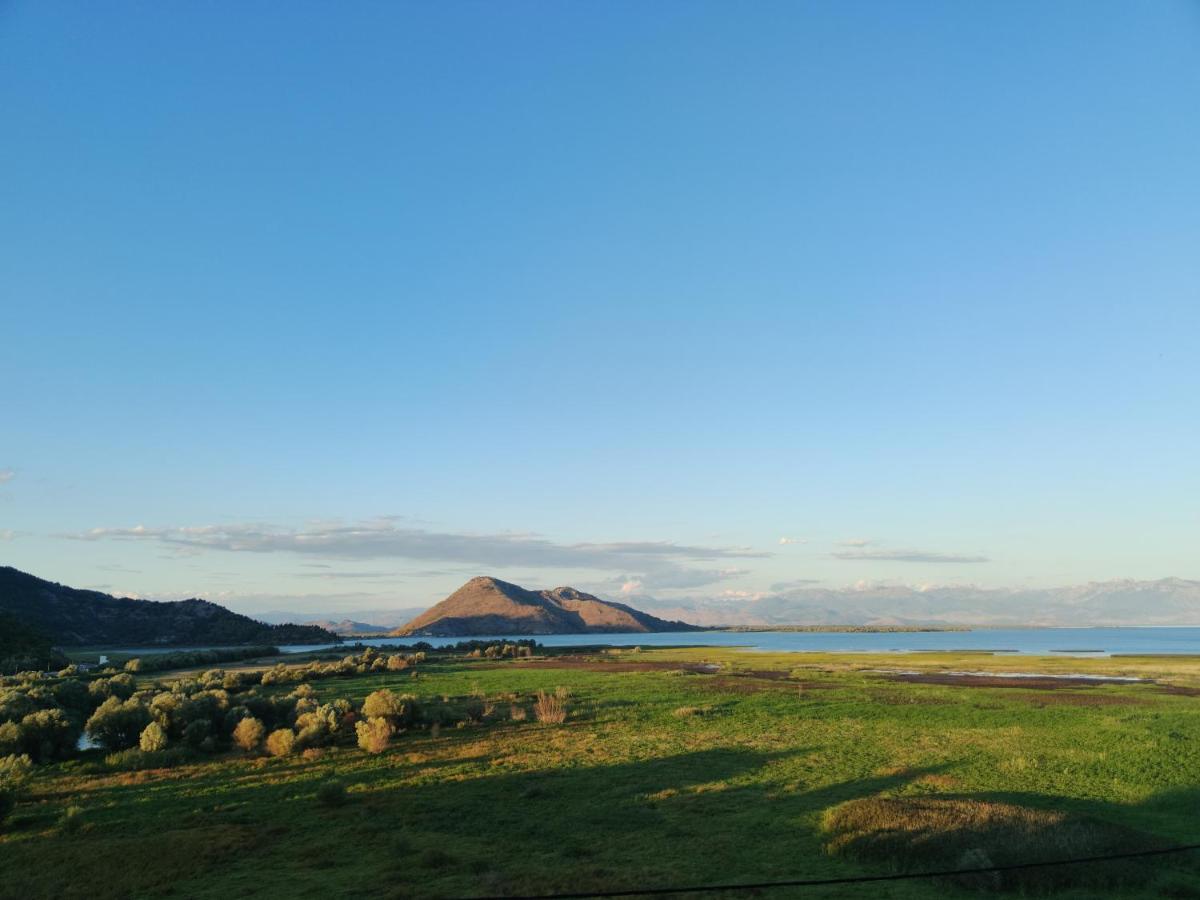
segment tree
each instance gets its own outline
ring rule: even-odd
[[[267,751],[273,756],[280,757],[288,755],[292,752],[295,742],[295,733],[289,728],[282,728],[274,731],[268,736],[266,743]]]
[[[23,752],[35,761],[41,762],[69,756],[74,751],[78,737],[78,726],[70,720],[63,710],[55,708],[42,710],[26,715],[21,722],[21,741]]]
[[[196,720],[188,724],[184,729],[182,736],[185,743],[189,746],[197,748],[202,748],[209,739],[211,729],[210,722],[206,720]]]
[[[355,727],[356,731],[358,746],[369,753],[380,753],[386,749],[394,732],[394,728],[390,721],[380,716],[357,722]]]
[[[90,694],[97,699],[103,699],[114,696],[122,700],[130,698],[136,689],[136,682],[132,674],[122,673],[108,678],[99,678],[89,683],[88,688]]]
[[[158,752],[166,748],[168,741],[166,732],[158,722],[152,721],[141,732],[139,744],[141,750],[148,753]]]
[[[149,710],[136,700],[123,701],[116,696],[112,696],[103,702],[86,722],[85,729],[88,735],[108,749],[119,750],[131,748],[138,745],[142,732],[151,720]]]
[[[257,750],[262,741],[265,730],[263,724],[258,718],[249,717],[241,720],[234,729],[233,738],[238,747],[247,752],[252,752]]]

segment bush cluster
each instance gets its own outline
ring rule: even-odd
[[[320,704],[307,680],[373,671],[402,669],[419,663],[425,654],[388,655],[369,649],[353,657],[289,669],[279,665],[264,672],[227,672],[218,668],[166,684],[140,684],[130,671],[90,679],[68,672],[56,677],[33,672],[0,680],[0,758],[19,754],[37,764],[74,757],[82,734],[92,743],[115,754],[133,750],[152,755],[174,746],[207,753],[249,741],[256,750],[263,735],[251,740],[252,725],[235,737],[235,731],[243,719],[255,719],[267,733],[286,728],[294,732],[294,747],[304,749],[334,742],[343,733],[351,740],[356,711],[346,699]],[[241,648],[235,651],[201,651],[169,655],[187,661],[207,659],[209,653],[262,653],[265,648]],[[295,682],[297,688],[284,696],[261,694],[256,687]],[[121,768],[146,761],[132,754],[118,759]],[[129,668],[146,671],[146,661]],[[286,739],[276,738],[276,748]]]
[[[197,666],[239,661],[266,656],[273,656],[282,654],[278,647],[264,645],[256,646],[162,652],[128,660],[124,665],[125,671],[136,673],[149,673]]]
[[[384,654],[374,648],[367,648],[358,654],[345,657],[339,660],[324,662],[314,661],[304,666],[289,667],[281,663],[261,673],[261,684],[266,685],[305,683],[317,680],[378,672],[402,670],[426,660],[426,651],[419,651],[409,654]]]
[[[310,682],[323,679],[409,669],[426,660],[426,650],[418,643],[410,652],[386,653],[370,647],[343,658],[317,660],[293,668],[278,664],[267,670],[229,672],[216,668],[166,683],[135,679],[168,657],[176,664],[210,660],[213,654],[265,655],[274,648],[238,648],[228,651],[188,651],[129,661],[128,671],[97,677],[82,676],[69,668],[56,677],[34,672],[0,680],[0,759],[24,759],[33,765],[76,756],[81,736],[105,751],[105,767],[124,770],[170,765],[234,747],[246,752],[285,756],[296,752],[317,753],[327,745],[356,745],[371,753],[383,752],[396,735],[415,725],[471,724],[492,718],[497,706],[483,698],[470,699],[464,708],[452,707],[449,700],[419,709],[414,697],[383,690],[372,692],[359,707],[344,698],[321,703]],[[537,645],[533,640],[499,644],[467,640],[448,650],[489,657],[530,655]],[[533,712],[543,722],[562,721],[566,716],[565,692],[540,696]],[[11,804],[15,790],[6,780],[0,807]],[[512,720],[524,720],[525,708],[513,704]],[[267,689],[293,685],[289,693]]]
[[[514,658],[531,658],[534,654],[533,642],[519,642],[517,643],[491,644],[481,647],[474,647],[466,654],[473,658],[486,658],[493,659],[509,657]]]

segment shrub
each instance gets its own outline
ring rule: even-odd
[[[11,787],[16,788],[23,784],[32,770],[33,765],[29,755],[10,755],[0,758],[0,784],[5,784]]]
[[[322,805],[334,807],[343,805],[347,799],[347,793],[346,786],[340,781],[331,780],[323,783],[317,788],[316,797]]]
[[[142,660],[139,658],[133,658],[124,663],[124,671],[128,673],[138,673],[142,671]]]
[[[0,723],[0,754],[19,754],[23,749],[23,735],[20,725],[14,722]]]
[[[558,724],[564,722],[567,717],[566,695],[564,689],[560,688],[552,695],[541,690],[537,691],[537,697],[534,707],[535,716],[540,723]]]
[[[181,695],[170,691],[165,691],[157,694],[149,704],[149,710],[154,719],[166,729],[172,728],[173,720],[179,720],[179,708],[183,702]],[[174,730],[178,730],[177,723]]]
[[[225,674],[222,683],[223,689],[229,692],[238,692],[244,689],[250,680],[247,673],[239,672],[229,672]]]
[[[124,673],[115,675],[108,679],[108,684],[111,694],[122,699],[127,699],[131,697],[136,689],[136,681],[132,674]]]
[[[32,762],[28,756],[9,755],[4,757],[0,757],[0,825],[11,814],[21,793],[24,782],[32,768]]]
[[[139,746],[142,751],[148,753],[153,753],[166,749],[168,742],[167,734],[161,725],[153,720],[141,733],[139,741]]]
[[[394,730],[390,721],[381,717],[373,717],[359,722],[355,725],[358,747],[370,753],[379,753],[386,749]]]
[[[397,721],[405,715],[405,704],[402,698],[387,689],[380,689],[368,695],[364,701],[362,709],[363,715],[368,718],[382,718]]]
[[[397,654],[389,656],[387,662],[387,669],[390,671],[399,671],[408,668],[409,664],[407,660],[402,656]]]
[[[282,728],[274,731],[267,737],[266,746],[267,751],[273,756],[280,757],[288,755],[292,752],[295,744],[295,733],[289,728]]]
[[[299,733],[298,739],[303,747],[319,746],[331,743],[348,728],[355,718],[352,704],[343,698],[330,703],[322,704],[298,716],[295,724]]]
[[[515,704],[510,707],[510,719],[515,722],[525,721],[527,717],[527,710],[523,707]]]
[[[0,694],[0,721],[19,722],[21,718],[37,709],[37,704],[22,690],[2,690]]]
[[[5,821],[15,807],[17,798],[16,790],[13,788],[0,783],[0,825]]]
[[[419,863],[422,867],[430,869],[445,869],[457,864],[457,859],[445,851],[439,848],[429,848],[421,853],[419,859]]]
[[[59,825],[63,832],[69,834],[77,833],[84,826],[83,812],[82,808],[75,806],[69,806],[61,815],[59,821]]]
[[[263,724],[258,718],[249,717],[241,720],[233,730],[233,740],[238,747],[247,752],[252,752],[257,750],[262,741],[265,730]]]
[[[158,769],[169,768],[191,761],[193,751],[179,745],[154,752],[143,751],[139,746],[109,754],[105,757],[104,764],[109,771],[120,771],[129,772],[147,769]]]
[[[52,688],[54,701],[58,706],[77,714],[81,721],[87,717],[95,706],[95,702],[89,692],[86,684],[81,680],[74,678],[68,678],[61,681]]]
[[[308,698],[315,699],[317,695],[316,691],[309,683],[300,683],[290,694],[290,696],[300,699]]]

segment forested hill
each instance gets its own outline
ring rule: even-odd
[[[201,599],[165,602],[116,597],[97,591],[75,589],[35,577],[10,567],[0,567],[0,611],[62,646],[122,644],[132,646],[159,645],[163,646],[310,643],[336,642],[340,638],[323,628],[311,625],[268,625]]]
[[[0,675],[23,670],[51,668],[56,665],[65,664],[65,659],[58,653],[52,649],[52,641],[47,637],[25,623],[6,613],[0,611]]]

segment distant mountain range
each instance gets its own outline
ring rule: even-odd
[[[535,591],[491,577],[484,576],[472,579],[448,597],[404,626],[391,633],[396,636],[464,636],[494,634],[576,634],[614,632],[653,632],[697,630],[684,622],[666,621],[623,604],[606,601],[569,587]]]
[[[0,567],[0,657],[44,657],[47,642],[64,647],[85,645],[172,646],[228,644],[325,643],[341,635],[464,636],[501,633],[522,634],[684,631],[699,627],[809,625],[900,626],[1061,626],[1200,625],[1200,581],[1176,578],[1151,581],[1117,580],[1058,588],[994,589],[971,586],[917,587],[881,584],[828,588],[796,582],[754,597],[665,599],[648,596],[629,596],[630,605],[608,601],[569,587],[533,591],[488,576],[472,579],[432,609],[401,608],[306,616],[283,612],[261,614],[271,625],[200,599],[164,602],[114,597],[105,593],[71,588],[7,567]]]
[[[339,621],[321,620],[308,623],[342,636],[351,635],[369,635],[373,634],[384,635],[388,633],[390,629],[385,626],[374,625],[349,619],[343,619]]]
[[[302,613],[284,610],[272,610],[254,614],[255,619],[274,624],[294,623],[299,624],[313,624],[340,633],[346,627],[357,633],[365,633],[376,630],[386,632],[402,625],[424,612],[429,606],[415,606],[384,609],[330,610],[313,613]]]
[[[623,596],[632,606],[661,619],[682,620],[704,627],[804,625],[892,626],[986,626],[1200,625],[1200,581],[1174,578],[1149,581],[1117,580],[1056,588],[995,589],[972,586],[918,587],[888,584],[869,584],[839,589],[801,583],[776,585],[773,590],[751,597],[691,597],[664,599],[646,595]],[[354,623],[390,629],[424,615],[424,608],[396,608],[338,612]],[[343,633],[350,633],[328,613],[303,615],[279,612],[260,616],[269,621],[313,622]]]
[[[196,599],[167,602],[115,597],[101,592],[76,589],[35,577],[11,567],[0,567],[0,612],[30,630],[62,646],[98,645],[163,646],[313,643],[336,642],[337,636],[330,631],[314,625],[265,624],[207,601]]]
[[[780,589],[752,598],[691,598],[666,600],[645,596],[631,596],[629,601],[660,616],[684,618],[699,625],[784,625],[807,624],[879,625],[1060,626],[1200,625],[1200,581],[1174,578],[1151,581],[1117,580],[1058,588],[993,589],[970,586],[945,586],[922,588],[898,585],[870,585],[839,589],[804,585]]]

